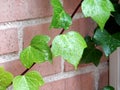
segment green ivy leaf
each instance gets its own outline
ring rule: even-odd
[[[0,86],[0,90],[6,90],[6,87],[4,87]]]
[[[22,76],[18,76],[14,78],[13,83],[14,90],[39,90],[39,87],[43,85],[44,85],[44,83],[43,79],[39,73],[35,71],[30,71],[32,72],[28,72],[26,75]]]
[[[118,33],[116,33],[111,36],[118,40],[120,41],[120,32]]]
[[[92,37],[87,36],[85,39],[87,43],[88,47],[86,48],[85,49],[80,63],[94,63],[97,67],[100,62],[100,58],[102,57],[102,52],[98,49],[96,49],[95,44],[91,38]]]
[[[48,61],[52,62],[52,55],[50,47],[48,45],[49,40],[50,42],[50,37],[43,35],[38,35],[34,37],[31,42],[31,46],[35,48],[44,54],[43,55],[43,56],[45,60],[50,60]],[[42,54],[41,53],[41,55],[42,55]]]
[[[52,61],[52,54],[50,48],[47,44],[50,39],[48,36],[42,35],[38,35],[34,37],[31,42],[30,46],[29,46],[22,51],[20,55],[20,58],[22,63],[26,68],[30,68],[33,64],[34,63],[41,63],[47,61],[53,62]]]
[[[6,89],[11,83],[13,79],[13,75],[9,72],[5,71],[4,69],[0,67],[0,90],[6,90]]]
[[[87,17],[91,17],[95,22],[96,20],[96,23],[100,26],[101,30],[104,28],[106,22],[109,18],[110,16],[110,12],[115,10],[114,9],[114,8],[111,2],[109,1],[111,0],[84,0],[82,3],[82,11],[86,18]]]
[[[120,44],[120,41],[111,36],[106,30],[102,31],[99,30],[101,29],[97,29],[94,35],[94,39],[98,42],[99,42],[102,47],[104,52],[106,56],[109,56],[112,52],[116,50],[118,46],[119,48]]]
[[[59,0],[51,0],[51,4],[54,10],[54,12],[52,20],[50,27],[51,28],[63,28],[66,29],[64,30],[69,29],[69,27],[72,23],[72,20],[69,14],[66,13]]]
[[[115,19],[117,24],[120,26],[120,4],[114,4],[115,10],[116,11],[112,13]]]
[[[87,47],[86,43],[82,36],[78,33],[73,31],[72,31],[68,33],[63,35],[58,35],[60,36],[55,37],[54,41],[53,39],[52,47],[51,49],[54,56],[61,56],[70,63],[75,66],[75,70],[76,69],[79,63],[83,53],[84,49],[85,48]]]
[[[111,86],[106,86],[102,89],[105,90],[116,90]]]

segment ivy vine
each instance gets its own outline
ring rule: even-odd
[[[63,28],[63,31],[58,35],[55,37],[53,41],[51,46],[47,46],[50,39],[50,37],[46,35],[38,35],[34,37],[31,41],[30,45],[23,50],[20,55],[20,60],[23,65],[27,68],[22,74],[13,78],[13,75],[9,72],[6,71],[2,68],[0,68],[0,90],[6,90],[7,87],[12,83],[13,83],[14,90],[39,90],[40,86],[44,85],[44,81],[41,75],[36,71],[34,71],[28,72],[29,69],[37,63],[43,63],[47,61],[52,62],[53,58],[59,56],[63,57],[64,59],[65,60],[71,64],[77,69],[78,65],[82,63],[92,63],[96,65],[97,66],[100,62],[102,55],[104,53],[107,57],[113,52],[120,46],[120,35],[119,31],[120,25],[120,5],[117,0],[82,0],[79,5],[79,8],[81,5],[83,15],[86,17],[91,17],[98,25],[98,26],[94,31],[94,35],[92,36],[86,36],[85,38],[80,35],[81,34],[73,30],[65,34],[61,34],[65,31],[64,30],[68,30],[72,23],[72,17],[73,17],[75,13],[71,16],[64,10],[64,8],[59,0],[50,0],[51,4],[53,8],[53,15],[50,27],[50,29],[55,28]],[[96,48],[98,47],[96,46],[101,46],[103,50],[103,52],[100,50]],[[106,86],[103,90],[108,90]],[[110,25],[112,21],[115,24]],[[115,25],[115,29],[111,27]],[[76,10],[76,12],[78,8],[77,6]]]

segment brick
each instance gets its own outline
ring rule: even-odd
[[[1,12],[0,18],[0,22],[12,21],[21,20],[34,18],[43,17],[50,16],[52,13],[52,9],[50,4],[50,0],[44,0],[44,3],[43,0],[0,0],[0,5],[1,3],[0,8],[0,14]]]
[[[31,70],[35,70],[39,71],[42,76],[46,76],[58,73],[62,72],[61,71],[61,59],[59,56],[58,58],[54,58],[52,65],[50,62],[47,62],[39,64],[34,65],[31,69]]]
[[[67,62],[65,62],[64,65],[64,71],[66,72],[75,70],[74,66],[70,64]],[[90,64],[82,64],[78,65],[78,69],[82,68],[87,66],[94,65],[93,63],[88,63]],[[100,61],[102,62],[100,63],[105,62],[107,61],[107,59],[104,55],[102,56]]]
[[[66,72],[75,70],[74,66],[70,64],[67,62],[65,62],[64,65],[64,71]],[[78,67],[78,69],[91,65],[93,64],[80,64]]]
[[[94,85],[94,78],[92,74],[91,73],[87,73],[85,74],[79,75],[69,78],[56,81],[50,83],[46,83],[43,87],[42,86],[40,90],[95,90]]]
[[[11,61],[4,63],[0,63],[0,67],[4,67],[5,69],[6,70],[12,73],[14,76],[19,75],[24,71],[25,71],[25,67],[23,66],[19,60],[13,60],[15,61]]]
[[[40,36],[40,34],[45,35],[47,35],[51,37],[51,40],[49,44],[50,44],[53,38],[60,33],[61,30],[54,30],[56,29],[51,30],[47,29],[49,28],[49,24],[48,23],[46,24],[42,24],[31,26],[24,28],[24,38],[23,36],[24,40],[24,47],[28,46],[29,45],[31,40],[34,36],[39,34]]]
[[[65,81],[63,80],[58,80],[60,81],[56,81],[51,83],[47,83],[39,89],[42,90],[65,90]]]
[[[75,1],[71,0],[63,0],[63,5],[66,11],[67,12],[72,14],[76,8],[79,4],[81,0],[73,0]],[[79,8],[78,12],[80,12],[82,10]]]
[[[4,30],[0,30],[0,43],[1,41],[0,46],[0,54],[4,54],[18,51],[19,49],[18,42],[18,38],[17,29],[13,28],[12,29]]]
[[[103,70],[100,70],[100,74],[99,85],[99,90],[101,90],[105,85],[106,87],[109,83],[109,72],[107,68]]]
[[[94,78],[92,74],[93,73],[88,73],[80,75],[79,75],[72,78],[67,79],[65,83],[66,83],[66,89],[64,90],[94,90],[95,89],[94,86],[95,82],[94,84]]]
[[[80,19],[75,19],[73,20],[73,24],[71,25],[69,30],[73,30],[78,32],[84,37],[87,35],[93,35],[94,30],[96,27],[96,23],[89,18],[78,18]],[[64,33],[68,32],[69,31],[65,31]]]

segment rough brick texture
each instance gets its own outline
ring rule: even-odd
[[[21,74],[24,70],[25,72],[25,67],[23,67],[23,66],[20,62],[20,60],[14,60],[16,61],[12,61],[5,63],[1,63],[0,66],[4,67],[5,69],[6,70],[10,72],[15,76]]]
[[[49,28],[49,24],[47,23],[44,24],[42,24],[31,26],[24,28],[24,38],[23,36],[24,40],[24,47],[28,46],[29,45],[32,38],[36,35],[41,35],[39,34],[47,35],[51,38],[51,42],[53,38],[60,33],[60,30],[54,30],[56,29],[52,30],[47,29]],[[50,43],[49,42],[49,44],[50,44]]]
[[[48,82],[45,86],[41,87],[41,89],[39,90],[95,90],[94,83],[94,78],[92,74],[91,73],[87,73],[87,74],[78,75],[74,77],[69,78],[57,81],[49,83]]]
[[[103,69],[105,70],[100,70],[100,74],[99,85],[99,90],[102,90],[103,87],[108,85],[109,83],[109,73],[108,69]]]
[[[12,52],[15,52],[19,50],[18,42],[18,38],[17,29],[13,28],[12,29],[2,30],[0,30],[0,43],[1,41],[0,46],[0,54],[4,54]]]
[[[43,17],[51,15],[52,10],[50,4],[50,0],[43,0],[45,1],[41,0],[0,0],[0,22],[13,21],[18,20],[29,19],[34,18]]]
[[[71,0],[63,0],[63,4],[66,11],[67,12],[71,14],[72,13],[73,13],[76,8],[79,4],[79,2],[82,0],[73,0],[75,1]],[[79,9],[78,11],[80,12],[82,10]]]
[[[53,63],[47,62],[46,62],[42,64],[37,64],[30,69],[32,70],[36,70],[40,72],[42,76],[46,76],[56,74],[61,72],[61,59],[59,56],[57,59],[56,57],[53,61]]]
[[[94,30],[96,27],[95,21],[94,23],[90,18],[78,18],[80,19],[75,19],[73,20],[73,24],[71,25],[69,30],[74,30],[78,32],[84,37],[87,35],[92,35]],[[66,32],[68,32],[67,30]]]
[[[48,44],[50,45],[55,36],[59,34],[60,33],[62,29],[55,30],[57,29],[49,30],[49,28],[50,22],[49,22],[52,15],[52,8],[50,4],[50,0],[0,0],[0,62],[1,62],[4,58],[5,61],[2,61],[5,63],[0,63],[0,65],[0,67],[4,67],[7,71],[11,72],[15,76],[19,75],[25,71],[26,70],[17,57],[20,53],[19,52],[30,44],[31,39],[36,35],[38,35],[42,34],[50,36],[51,40]],[[53,59],[53,65],[48,62],[47,62],[40,64],[35,64],[29,71],[35,70],[41,73],[44,78],[45,76],[46,83],[42,88],[41,86],[41,90],[98,90],[97,86],[100,89],[104,86],[108,84],[108,69],[105,68],[100,65],[102,67],[94,68],[93,69],[92,64],[80,64],[77,71],[74,70],[74,67],[61,59],[61,57],[60,57]],[[81,11],[80,7],[76,13],[78,14],[73,18],[73,23],[70,27],[70,29],[63,32],[64,33],[74,30],[80,33],[83,37],[87,35],[93,35],[94,30],[97,26],[95,22],[89,18],[83,18]],[[69,14],[72,14],[78,5],[81,0],[61,0],[65,9]],[[105,63],[106,58],[102,57],[102,63]],[[88,65],[91,69],[86,68]],[[95,71],[98,69],[99,73]],[[7,62],[8,58],[10,62]],[[98,77],[94,76],[98,75]],[[9,57],[14,56],[11,58]],[[79,69],[82,68],[84,69]]]

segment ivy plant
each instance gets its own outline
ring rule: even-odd
[[[26,72],[31,68],[37,63],[43,63],[47,61],[52,62],[53,58],[59,56],[63,57],[64,60],[71,64],[77,69],[78,65],[82,63],[92,63],[96,65],[96,66],[99,65],[101,57],[102,57],[103,53],[108,57],[111,53],[115,51],[120,45],[120,34],[118,30],[119,30],[120,26],[120,4],[118,4],[117,0],[82,0],[80,4],[82,9],[82,12],[85,17],[91,17],[98,25],[94,31],[94,35],[92,36],[86,36],[85,38],[77,32],[73,30],[68,32],[69,33],[61,34],[65,31],[64,30],[68,30],[72,23],[72,18],[65,10],[63,6],[59,0],[50,0],[51,4],[53,8],[53,15],[50,27],[50,29],[55,28],[59,28],[63,29],[63,31],[53,39],[52,43],[49,47],[48,43],[50,39],[50,37],[46,35],[38,35],[34,37],[31,41],[30,45],[23,50],[20,55],[20,60],[21,62],[27,69],[24,73],[13,78],[13,76],[10,72],[6,71],[2,68],[0,68],[0,90],[6,90],[7,87],[12,83],[13,83],[14,90],[39,90],[39,89],[43,84],[44,86],[44,81],[41,75],[36,71]],[[113,90],[113,88],[111,87],[106,87],[102,90]],[[112,28],[111,30],[110,26],[114,26],[115,25],[119,28]],[[103,52],[96,47],[102,47],[103,51]],[[111,25],[110,21],[112,20],[112,25]],[[113,20],[114,22],[115,24],[113,24]]]

